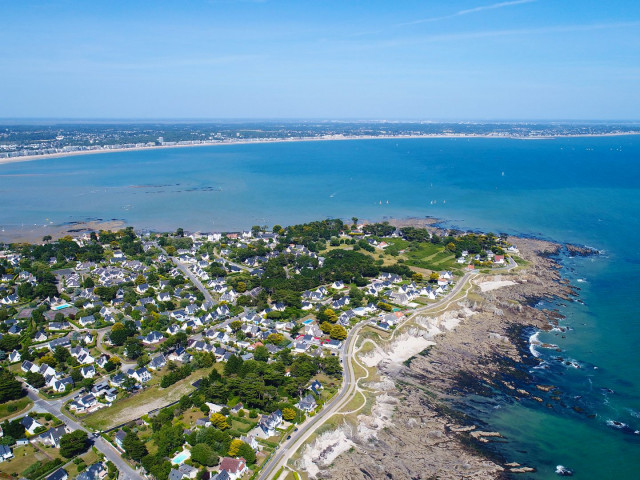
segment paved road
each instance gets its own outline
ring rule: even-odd
[[[96,342],[96,348],[102,353],[110,357],[114,357],[119,359],[121,363],[120,366],[122,372],[126,372],[129,368],[137,368],[137,363],[135,362],[126,363],[123,358],[119,357],[113,353],[108,351],[103,344],[103,340],[106,333],[111,331],[112,327],[110,326],[95,330],[95,332],[97,337]]]
[[[340,355],[343,367],[343,385],[341,391],[317,414],[308,420],[293,434],[289,440],[285,440],[279,447],[278,453],[270,459],[268,463],[257,478],[259,480],[266,480],[282,465],[286,464],[290,456],[299,449],[302,445],[315,430],[314,427],[333,414],[333,413],[345,396],[351,389],[355,381],[349,359],[355,342],[351,341],[365,324],[361,323],[355,327],[350,331]]]
[[[41,411],[48,412],[55,416],[65,423],[72,431],[77,430],[86,431],[91,439],[94,435],[77,422],[65,414],[62,410],[65,399],[49,400],[40,399],[37,394],[28,389],[28,395],[30,399],[34,401],[34,409]],[[120,473],[119,480],[141,480],[144,478],[138,473],[122,459],[118,451],[109,443],[101,437],[95,437],[93,442],[97,449],[105,455],[106,459],[112,461],[116,466]]]
[[[300,427],[298,431],[291,435],[291,439],[285,441],[280,445],[278,453],[272,457],[257,478],[259,480],[266,480],[282,466],[284,466],[292,454],[294,454],[315,431],[314,427],[318,426],[331,416],[350,400],[353,393],[356,389],[356,381],[351,364],[353,357],[354,340],[361,328],[369,324],[363,321],[350,331],[341,353],[341,357],[343,368],[343,385],[340,391],[322,410]],[[439,307],[456,296],[459,291],[478,273],[476,271],[467,272],[448,294],[437,302],[417,309],[404,321],[409,320],[432,309]]]
[[[204,286],[201,282],[199,278],[188,269],[186,265],[185,265],[176,258],[168,255],[164,249],[161,249],[165,255],[169,256],[178,269],[180,269],[186,277],[188,277],[193,283],[203,294],[206,300],[216,303],[216,302],[208,290]]]
[[[324,420],[329,418],[351,400],[352,395],[356,390],[357,384],[352,368],[354,341],[360,329],[369,323],[363,321],[350,331],[341,354],[341,358],[343,366],[343,386],[340,392],[323,409],[304,425],[287,440],[280,445],[280,450],[268,463],[257,478],[261,480],[266,480],[282,466],[286,464],[291,455],[299,449],[315,430],[313,427],[319,426]],[[475,271],[467,271],[460,280],[448,294],[437,302],[418,308],[405,318],[403,323],[429,311],[440,307],[454,298],[472,278],[476,277],[481,272]],[[491,274],[497,274],[510,271],[518,265],[511,257],[509,263],[503,267],[493,270]]]

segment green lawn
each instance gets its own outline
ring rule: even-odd
[[[87,468],[94,463],[96,463],[99,459],[98,455],[90,448],[86,453],[80,456],[84,461]],[[70,478],[75,477],[78,473],[78,466],[72,462],[65,468]]]
[[[28,397],[25,397],[20,399],[0,404],[0,421],[9,416],[15,415],[30,408],[33,403]]]
[[[448,270],[459,271],[460,266],[455,259],[455,255],[448,251],[442,246],[429,243],[422,243],[415,249],[407,250],[404,255],[406,264],[408,265],[435,271]]]
[[[8,475],[14,475],[19,476],[30,466],[37,461],[41,461],[44,463],[51,460],[41,452],[37,450],[31,445],[27,445],[13,449],[14,458],[7,462],[3,462],[1,465],[0,471]],[[52,459],[55,455],[51,455]]]

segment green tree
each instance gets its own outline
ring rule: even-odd
[[[214,450],[208,445],[204,443],[198,443],[192,447],[191,452],[191,459],[196,462],[202,465],[211,467],[217,465],[219,458],[216,454]]]
[[[81,430],[77,430],[70,433],[62,435],[60,442],[60,454],[67,459],[82,454],[88,449],[89,445],[87,433]]]
[[[338,378],[342,375],[342,367],[339,358],[335,356],[326,356],[321,359],[321,367],[324,372],[328,375]]]
[[[429,277],[429,280],[432,282],[437,282],[439,278],[440,277],[438,272],[432,272]]]
[[[136,433],[128,432],[123,441],[123,448],[128,455],[135,461],[139,461],[148,454],[147,448],[143,442],[139,438]]]
[[[54,357],[60,366],[61,365],[65,364],[70,357],[71,359],[71,356],[69,350],[63,347],[59,346],[55,349],[54,353]]]
[[[0,403],[1,403],[20,398],[26,394],[22,389],[22,384],[16,380],[14,375],[7,370],[0,370]]]
[[[117,346],[121,346],[124,345],[128,337],[128,333],[125,329],[121,329],[119,330],[112,330],[109,336],[110,340],[113,344]]]
[[[25,378],[28,384],[36,388],[40,388],[44,386],[46,382],[45,383],[45,379],[43,375],[39,373],[34,373],[29,371],[25,374]]]
[[[8,352],[12,351],[16,349],[20,346],[20,336],[7,334],[0,338],[0,349],[4,350],[4,351]]]
[[[238,457],[242,457],[246,460],[247,464],[254,464],[256,460],[256,456],[255,452],[251,447],[251,446],[244,442],[238,447]]]
[[[21,298],[28,301],[32,299],[33,299],[35,291],[31,283],[26,282],[19,285],[17,289],[17,292],[20,298]]]
[[[268,349],[264,346],[261,345],[256,348],[254,352],[254,359],[257,361],[267,362],[269,358],[269,353]]]
[[[2,424],[2,429],[5,437],[9,436],[15,439],[19,439],[25,437],[25,430],[24,426],[20,422],[22,421],[19,419],[15,419],[11,421],[5,420]]]
[[[172,453],[184,443],[183,427],[179,425],[173,425],[170,423],[165,423],[154,435],[154,440],[158,448],[158,453],[167,456]]]
[[[144,352],[142,345],[140,340],[136,338],[129,338],[125,343],[125,352],[127,356],[131,359],[136,359],[141,356]]]
[[[241,366],[242,368],[243,361],[240,357],[236,355],[232,355],[226,363],[224,368],[224,372],[225,376],[227,376],[239,373]]]

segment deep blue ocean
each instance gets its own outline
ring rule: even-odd
[[[539,340],[556,344],[562,351],[540,349],[536,351],[547,368],[531,369],[537,383],[559,386],[565,407],[505,400],[478,407],[477,412],[490,427],[504,433],[508,442],[496,446],[506,459],[535,466],[539,472],[518,478],[557,478],[553,470],[559,463],[575,470],[574,478],[640,478],[640,383],[640,136],[535,140],[493,139],[424,139],[300,142],[173,149],[80,156],[0,165],[0,228],[10,229],[91,219],[122,219],[135,227],[162,230],[184,229],[207,231],[235,230],[256,225],[288,224],[330,217],[378,220],[388,217],[433,216],[454,227],[537,236],[541,238],[590,246],[603,252],[598,257],[561,257],[562,274],[580,289],[579,302],[540,305],[559,309],[566,318],[560,322],[569,331],[541,333]]]

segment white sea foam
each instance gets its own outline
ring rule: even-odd
[[[623,429],[628,428],[628,425],[625,423],[617,421],[611,420],[607,420],[606,424],[611,427],[619,429]]]
[[[539,336],[540,332],[537,332],[530,336],[529,341],[530,346],[529,348],[532,355],[536,358],[540,356],[539,352],[536,350],[535,346],[540,344],[539,340]]]
[[[540,364],[532,368],[532,370],[536,370],[547,369],[549,368],[549,364],[545,361],[542,361]]]
[[[573,471],[562,465],[557,465],[556,468],[555,473],[561,476],[571,476],[573,475]]]

